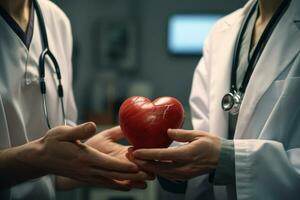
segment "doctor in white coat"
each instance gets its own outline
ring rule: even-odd
[[[69,189],[82,185],[91,185],[107,187],[122,190],[129,190],[134,187],[141,188],[146,187],[145,180],[151,178],[148,174],[140,171],[138,167],[126,158],[127,147],[116,144],[114,141],[124,137],[119,127],[113,128],[96,135],[96,127],[92,122],[76,126],[77,113],[72,90],[72,35],[69,21],[63,12],[52,2],[45,0],[0,0],[0,196],[0,200],[31,199],[55,199],[55,189]],[[60,68],[61,82],[56,77],[60,74],[56,71],[52,56],[48,53],[45,60],[45,78],[40,74],[42,53],[48,45]],[[64,97],[58,98],[57,88],[62,82]],[[45,102],[41,93],[42,80],[46,82]],[[44,113],[44,107],[43,102],[48,110]],[[81,140],[88,140],[84,143],[78,142]]]
[[[187,181],[185,193],[177,198],[190,200],[217,199],[264,200],[300,199],[300,63],[300,0],[250,0],[244,7],[220,20],[214,27],[206,41],[204,49],[204,55],[195,71],[190,99],[194,131],[176,130],[169,130],[168,134],[173,139],[180,142],[187,142],[180,146],[166,149],[136,150],[133,154],[136,164],[163,177],[177,182],[170,183],[170,188],[185,183],[177,181]],[[245,90],[238,94],[242,97],[241,105],[237,112],[227,112],[224,96],[230,92],[236,95],[230,88],[239,89],[240,86],[232,85],[234,80],[237,85],[242,83],[246,76],[250,78]],[[254,54],[257,58],[251,76],[247,75],[247,69]],[[234,57],[239,57],[238,65],[233,66]],[[262,39],[267,28],[270,35]],[[270,24],[275,19],[277,14],[277,19],[270,30]],[[236,46],[240,37],[240,47],[238,52]],[[265,40],[264,46],[259,46],[261,40]],[[256,48],[261,50],[260,54],[255,53]],[[243,26],[246,31],[240,35]],[[250,20],[245,23],[246,18]]]

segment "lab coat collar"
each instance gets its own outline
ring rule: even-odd
[[[239,118],[236,129],[235,138],[256,138],[260,133],[248,133],[247,128],[255,111],[256,107],[260,100],[274,81],[279,77],[281,73],[291,65],[294,59],[298,54],[300,50],[300,15],[299,13],[300,1],[296,0],[293,0],[287,11],[278,24],[268,42],[254,70],[245,93],[243,101],[240,110]]]
[[[241,23],[247,13],[248,13],[252,6],[257,0],[250,0],[239,10],[238,10],[234,12],[238,12],[241,14],[237,15],[233,14],[226,16],[225,16],[224,21],[225,25],[226,23],[228,27],[229,27],[237,25],[240,26]]]

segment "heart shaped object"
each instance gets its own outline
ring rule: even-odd
[[[136,149],[141,148],[162,148],[167,147],[171,144],[172,140],[168,137],[167,130],[170,128],[181,128],[183,124],[184,120],[184,110],[182,105],[177,99],[170,97],[162,97],[157,99],[152,102],[147,98],[138,96],[134,96],[124,101],[120,108],[119,113],[120,125],[122,130],[124,134],[128,140]]]

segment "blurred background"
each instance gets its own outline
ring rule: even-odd
[[[173,96],[180,100],[185,108],[186,116],[184,128],[191,128],[188,100],[194,70],[202,54],[202,47],[204,39],[212,26],[219,18],[243,6],[247,0],[232,0],[228,1],[212,0],[84,0],[53,0],[68,16],[72,25],[74,41],[73,66],[74,83],[74,91],[79,113],[79,123],[90,120],[95,122],[101,130],[118,124],[118,110],[121,104],[127,97],[139,95],[154,99],[161,96]],[[88,199],[93,200],[162,200],[167,199],[162,192],[157,182],[150,182],[146,191],[132,191],[127,193],[117,192],[101,188],[84,188],[70,192],[58,193],[58,199],[84,200]]]

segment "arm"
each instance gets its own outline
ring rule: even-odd
[[[93,148],[78,141],[87,139],[94,135],[96,130],[93,122],[74,127],[57,127],[52,129],[42,138],[22,146],[1,151],[0,159],[1,187],[9,187],[30,179],[39,177],[46,174],[53,174],[70,178],[87,184],[96,185],[100,185],[116,189],[124,190],[128,190],[132,187],[128,181],[117,181],[120,180],[125,180],[129,179],[137,181],[144,181],[148,177],[145,173],[139,172],[137,166],[132,163],[121,160],[100,152]]]
[[[99,182],[92,183],[84,181],[80,181],[66,177],[60,176],[56,176],[56,188],[60,190],[68,190],[76,188],[84,185],[101,186],[101,187],[109,185],[110,188],[120,190],[125,189],[119,186],[126,185],[130,185],[131,188],[135,188],[142,189],[146,188],[145,180],[150,180],[154,179],[153,175],[145,173],[141,171],[137,171],[136,173],[130,173],[124,174],[117,172],[112,173],[108,171],[102,176],[98,178]],[[87,140],[84,144],[100,152],[117,160],[127,164],[132,165],[133,163],[129,160],[127,155],[129,146],[125,146],[115,142],[125,137],[119,126],[113,128],[105,130],[95,135]],[[106,181],[106,185],[100,183],[101,179],[103,179]],[[118,183],[116,184],[110,184],[112,183]]]
[[[33,157],[36,157],[39,151],[39,146],[36,140],[33,142],[29,143],[18,147],[6,149],[0,151],[0,188],[4,188],[12,186],[23,182],[27,180],[37,178],[46,174],[44,172],[30,165],[30,163]]]

